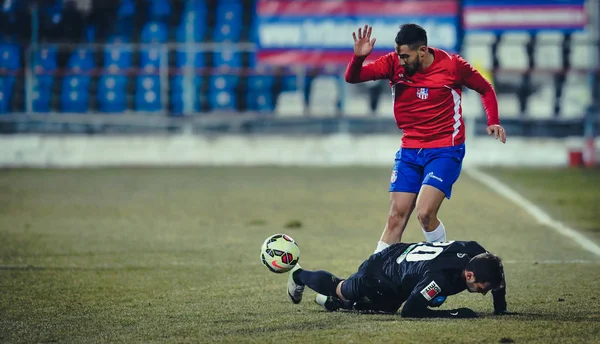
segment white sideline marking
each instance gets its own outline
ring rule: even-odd
[[[573,240],[583,248],[600,257],[600,247],[590,239],[577,231],[569,227],[564,224],[553,219],[544,211],[499,180],[486,173],[474,168],[464,169],[468,175],[488,187],[492,190],[510,200],[522,208],[533,217],[541,224],[551,228],[557,232]]]

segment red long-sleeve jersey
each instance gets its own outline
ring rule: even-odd
[[[419,71],[412,76],[405,75],[397,54],[393,52],[363,66],[364,58],[354,56],[347,67],[344,79],[350,83],[356,83],[373,80],[389,79],[394,103],[394,115],[398,128],[403,129],[402,148],[438,148],[459,145],[465,141],[465,129],[462,113],[461,97],[463,85],[480,93],[487,118],[488,125],[499,124],[498,104],[495,92],[491,84],[477,71],[459,55],[452,55],[440,49],[429,48],[434,55],[434,62],[428,67]]]

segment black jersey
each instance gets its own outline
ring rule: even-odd
[[[425,310],[432,299],[438,296],[450,296],[464,291],[467,287],[463,276],[464,270],[471,258],[487,251],[475,241],[452,241],[450,242],[424,243],[401,243],[395,244],[373,255],[363,263],[357,272],[344,283],[342,293],[352,299],[358,300],[363,297],[368,299],[371,307],[388,312],[396,312],[404,302],[403,311],[410,312],[415,309]],[[494,305],[504,303],[504,293],[496,292],[494,296]]]

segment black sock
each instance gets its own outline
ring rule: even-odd
[[[332,274],[326,271],[321,270],[317,271],[312,271],[300,269],[295,271],[293,275],[294,281],[298,284],[307,286],[311,289],[318,293],[328,296],[337,296],[336,290],[337,286],[342,280],[338,278]]]

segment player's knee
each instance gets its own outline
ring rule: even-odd
[[[407,221],[408,217],[410,214],[410,210],[408,209],[404,209],[401,207],[396,207],[392,205],[389,212],[388,219],[388,227],[395,227]]]
[[[417,210],[417,216],[418,220],[423,227],[426,228],[432,223],[436,220],[437,216],[436,211],[431,209],[426,208],[422,208]]]

